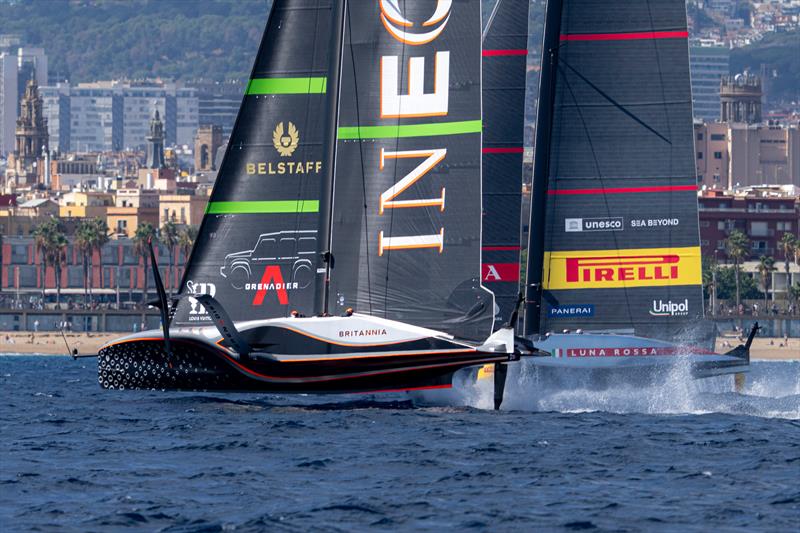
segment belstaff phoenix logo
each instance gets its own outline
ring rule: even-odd
[[[293,175],[297,176],[315,174],[320,174],[322,167],[322,160],[317,160],[295,161],[297,160],[261,161],[247,161],[245,168],[246,173],[250,175],[267,175],[272,176]],[[298,129],[291,121],[278,123],[273,132],[272,138],[274,147],[280,156],[284,158],[292,156],[298,147],[300,138]]]
[[[406,30],[413,27],[414,23],[403,16],[396,0],[380,0],[381,20],[387,31],[396,39],[406,44],[413,45],[421,45],[433,41],[442,33],[450,17],[452,0],[438,0],[436,9],[432,16],[422,24],[424,31],[417,33]]]
[[[292,122],[288,122],[288,130],[284,132],[284,123],[280,122],[276,127],[273,133],[273,143],[275,148],[281,156],[288,157],[292,155],[296,149],[299,143],[299,133],[296,127]]]

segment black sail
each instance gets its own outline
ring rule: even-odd
[[[373,2],[348,2],[342,61],[338,138],[336,155],[332,237],[333,266],[330,284],[331,312],[342,312],[347,309],[440,330],[462,338],[483,340],[492,332],[494,296],[480,284],[481,192],[481,17],[479,1],[428,0],[411,2],[384,0]]]
[[[329,61],[331,5],[330,0],[275,0],[269,18],[252,73],[181,287],[181,295],[211,294],[224,306],[234,321],[285,316],[294,310],[309,314],[313,313],[316,260],[320,248],[317,238],[321,184],[323,177],[324,132],[321,124],[325,115],[326,81]],[[189,298],[181,301],[175,316],[175,323],[181,325],[206,325],[211,320],[196,300]]]
[[[685,4],[683,0],[566,0],[549,4],[562,6],[550,138],[549,166],[546,199],[534,199],[537,208],[546,208],[543,292],[540,331],[582,328],[589,330],[630,330],[649,336],[671,336],[703,315],[700,256]]]
[[[507,323],[516,305],[520,278],[520,225],[523,173],[524,110],[525,100],[528,21],[529,0],[499,0],[487,18],[483,39],[482,63],[483,103],[483,177],[482,282],[494,293],[498,312],[495,327]]]

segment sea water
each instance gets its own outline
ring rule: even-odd
[[[73,361],[62,357],[0,357],[0,528],[4,531],[101,531],[131,529],[174,531],[356,531],[368,529],[416,530],[469,529],[496,531],[532,530],[699,531],[796,531],[800,522],[800,362],[754,362],[744,394],[733,393],[731,377],[693,382],[679,372],[654,388],[614,386],[595,391],[579,381],[553,389],[540,382],[533,367],[512,370],[504,411],[486,411],[492,396],[484,384],[464,390],[452,406],[420,407],[403,394],[363,396],[309,396],[116,391],[99,390],[94,360]]]

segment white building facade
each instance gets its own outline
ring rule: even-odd
[[[166,145],[192,145],[194,136],[199,124],[199,113],[198,98],[195,89],[181,87],[174,83],[150,82],[137,83],[129,82],[109,81],[72,85],[65,83],[40,89],[44,99],[45,114],[50,125],[51,148],[63,151],[114,151],[144,148],[152,115],[157,109],[163,118],[165,126],[165,141]]]
[[[690,63],[693,109],[694,117],[709,121],[720,119],[720,84],[722,76],[729,76],[730,50],[722,44],[704,40],[693,40],[690,49]]]
[[[4,157],[15,149],[15,134],[18,100],[18,85],[17,56],[0,52],[0,157]]]

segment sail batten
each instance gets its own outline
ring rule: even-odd
[[[206,213],[213,214],[232,214],[255,213],[317,213],[319,210],[319,200],[288,200],[284,201],[276,200],[272,201],[252,201],[230,202],[209,202]]]
[[[418,137],[480,133],[482,129],[482,120],[467,120],[466,121],[440,122],[429,124],[406,124],[363,126],[339,126],[338,131],[338,139],[343,140],[366,139],[385,139],[409,137]]]
[[[290,94],[318,94],[326,92],[327,81],[326,77],[293,78],[289,77],[283,78],[256,78],[249,81],[246,91],[246,95]]]

